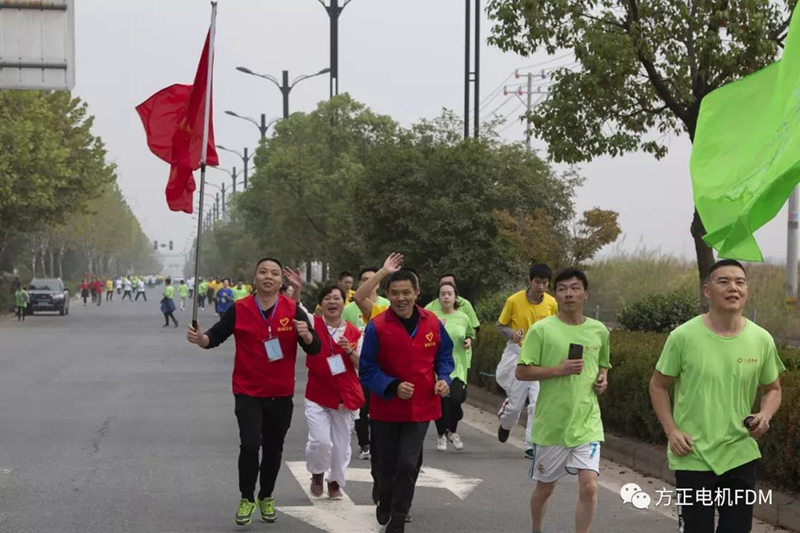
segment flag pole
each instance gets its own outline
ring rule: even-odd
[[[197,329],[199,276],[199,269],[203,213],[206,164],[211,102],[212,96],[211,91],[213,68],[217,2],[212,0],[211,4],[212,8],[208,55],[208,69],[205,92],[205,98],[204,121],[201,154],[200,194],[197,221],[197,238],[195,250],[194,287],[192,322],[193,329]]]

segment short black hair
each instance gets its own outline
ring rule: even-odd
[[[413,289],[415,290],[419,290],[416,273],[410,269],[404,268],[392,273],[387,280],[386,285],[387,291],[391,284],[395,282],[406,281],[410,281]]]
[[[379,269],[374,267],[366,267],[361,269],[359,273],[358,278],[360,280],[366,272],[372,272],[376,273],[380,270]]]
[[[165,285],[171,285],[172,281],[170,278],[166,278],[165,281]]]
[[[441,289],[442,287],[447,286],[452,288],[454,292],[455,298],[454,305],[454,309],[458,309],[460,304],[458,300],[459,296],[458,290],[455,284],[448,281],[447,282],[441,283],[439,287],[439,294],[440,296]]]
[[[718,261],[710,268],[708,273],[707,280],[711,280],[714,272],[719,269],[723,267],[730,266],[734,266],[739,268],[746,274],[746,270],[742,263],[734,259],[723,259]]]
[[[535,278],[545,279],[550,281],[552,277],[552,272],[551,268],[547,265],[543,263],[533,265],[530,269],[529,274],[529,280],[533,280]]]
[[[180,283],[183,284],[181,285],[185,284],[185,282],[182,278]]]
[[[278,260],[274,258],[270,257],[264,257],[257,261],[255,268],[256,273],[257,272],[259,267],[263,262],[270,261],[275,263],[279,266],[281,270],[283,270],[283,266],[281,262]]]
[[[339,291],[342,296],[342,300],[346,300],[346,296],[343,290],[337,285],[327,285],[321,290],[318,296],[318,304],[321,305],[324,298],[334,291]]]
[[[589,286],[588,279],[586,275],[583,271],[576,268],[565,268],[558,273],[555,278],[555,285],[557,286],[559,282],[565,281],[570,279],[575,278],[579,279],[582,283],[584,290],[588,290]]]
[[[343,271],[339,274],[338,279],[340,281],[346,277],[353,277],[352,273],[351,273],[348,271]]]
[[[418,283],[421,283],[421,279],[416,269],[412,267],[403,267],[403,270],[410,272],[415,276]]]
[[[227,281],[228,281],[228,282],[230,286],[231,282],[229,278],[226,277],[222,279],[222,282]]]
[[[457,283],[457,278],[455,275],[455,274],[450,273],[446,273],[439,276],[439,281],[441,282],[442,279],[448,277],[452,277],[455,283]]]

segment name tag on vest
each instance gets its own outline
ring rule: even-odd
[[[327,361],[332,374],[335,376],[346,372],[346,368],[343,360],[341,355],[337,354],[327,358]]]
[[[271,362],[279,361],[279,360],[283,359],[282,349],[279,341],[276,337],[265,341],[264,344],[268,360]]]

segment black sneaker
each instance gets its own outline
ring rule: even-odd
[[[391,516],[391,511],[388,509],[382,510],[379,504],[376,508],[376,517],[378,522],[382,527],[389,523]]]
[[[501,424],[498,429],[497,435],[498,439],[501,443],[505,443],[508,439],[510,434],[510,430],[504,429]]]

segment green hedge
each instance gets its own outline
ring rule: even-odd
[[[605,428],[614,433],[651,443],[666,444],[666,437],[651,407],[648,386],[656,363],[668,334],[619,331],[613,331],[611,337],[611,360],[613,368],[609,375],[609,389],[599,398]],[[779,488],[800,492],[800,406],[800,349],[785,347],[779,347],[780,356],[788,370],[781,375],[783,399],[781,408],[771,423],[771,429],[759,443],[763,455],[760,478]],[[494,392],[501,392],[492,375],[499,361],[505,341],[492,325],[483,325],[473,352],[473,359],[469,379],[473,384]]]

